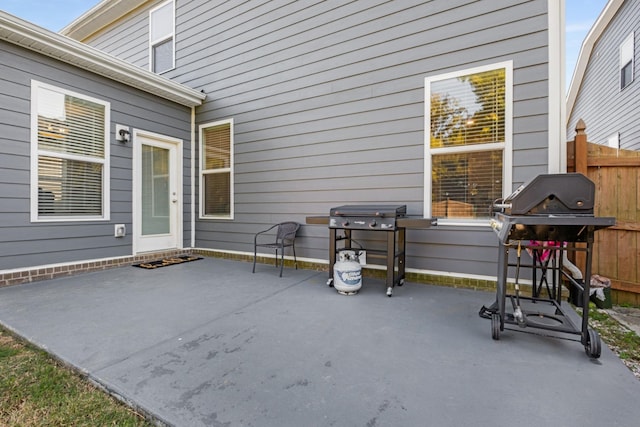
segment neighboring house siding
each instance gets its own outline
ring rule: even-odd
[[[590,142],[606,145],[609,138],[619,132],[620,148],[640,151],[640,115],[637,105],[640,94],[640,77],[638,63],[640,56],[640,1],[625,1],[594,45],[572,110],[568,118],[567,139],[572,140],[575,136],[576,123],[581,119],[585,121],[587,135]],[[634,55],[634,80],[624,89],[620,91],[619,47],[632,32],[635,32]]]
[[[124,144],[115,141],[114,132],[116,123],[183,139],[185,143],[184,198],[189,201],[190,151],[190,109],[172,103],[71,66],[0,41],[0,86],[0,142],[3,154],[0,158],[0,198],[2,202],[0,209],[0,270],[131,255],[132,199],[132,143]],[[110,131],[111,135],[111,213],[109,221],[30,223],[30,103],[32,79],[109,102],[111,107]],[[185,246],[190,246],[190,205],[184,205]],[[126,223],[128,234],[123,238],[114,238],[114,224]]]
[[[209,94],[208,102],[197,109],[197,124],[233,118],[235,133],[235,220],[197,220],[195,246],[230,251],[253,252],[253,234],[268,224],[286,220],[304,221],[308,215],[327,215],[331,207],[346,204],[407,204],[410,215],[423,215],[425,122],[424,77],[512,60],[514,69],[513,136],[513,187],[548,169],[548,31],[547,0],[530,1],[496,0],[478,2],[469,0],[336,2],[332,1],[209,2],[203,1],[177,1],[176,68],[163,75]],[[407,267],[427,270],[496,276],[497,239],[488,227],[439,226],[431,230],[408,230]],[[328,232],[323,226],[304,226],[297,247],[298,257],[327,260]],[[123,57],[124,47],[111,48],[109,38],[147,18],[146,8],[88,42],[92,45]],[[141,40],[128,35],[130,51],[141,52]],[[368,247],[381,245],[381,236],[371,236]],[[136,57],[136,63],[144,67],[147,62]]]

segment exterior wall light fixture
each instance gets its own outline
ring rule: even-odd
[[[121,143],[126,143],[130,141],[130,132],[128,127],[123,125],[116,125],[116,140]]]

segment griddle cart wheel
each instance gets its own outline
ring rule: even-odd
[[[598,332],[590,328],[588,328],[587,342],[584,346],[586,354],[591,358],[598,359],[601,355],[601,341]]]
[[[497,340],[499,340],[501,319],[499,313],[492,313],[491,316],[491,327],[492,339]]]

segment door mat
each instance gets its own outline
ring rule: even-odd
[[[133,264],[133,266],[142,268],[147,269],[154,269],[167,266],[203,259],[202,257],[192,256],[185,255],[187,256],[180,256],[168,258],[165,258],[148,262]]]

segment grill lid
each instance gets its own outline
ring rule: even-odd
[[[547,174],[539,175],[521,186],[505,199],[501,207],[505,209],[505,213],[512,215],[593,215],[594,211],[595,187],[594,183],[580,173],[569,173],[565,174]]]

